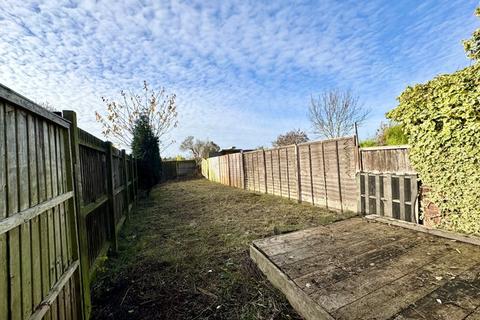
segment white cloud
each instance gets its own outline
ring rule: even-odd
[[[467,64],[459,40],[467,37],[476,25],[473,15],[475,1],[428,1],[418,4],[414,1],[397,3],[373,1],[360,4],[354,1],[289,2],[229,1],[90,1],[16,1],[0,3],[0,82],[39,102],[47,100],[58,108],[77,110],[82,127],[99,134],[100,130],[94,119],[94,111],[103,109],[100,96],[116,96],[121,88],[138,88],[145,78],[154,86],[164,86],[178,94],[180,126],[173,134],[178,142],[188,135],[212,139],[224,146],[250,147],[269,144],[276,135],[295,127],[309,128],[306,112],[311,94],[332,86],[351,88],[376,110],[364,133],[371,134],[384,112],[395,105],[395,98],[408,83],[427,80],[439,72],[449,72]],[[174,146],[168,152],[177,153]]]

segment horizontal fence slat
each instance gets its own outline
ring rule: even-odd
[[[113,193],[114,196],[116,196],[120,193],[125,190],[125,186],[123,185],[120,187],[115,189]]]
[[[108,197],[109,196],[105,195],[95,201],[81,208],[81,215],[85,217],[86,216],[104,204],[108,201]]]
[[[71,191],[55,197],[47,201],[41,203],[35,206],[21,211],[0,221],[0,234],[5,233],[19,226],[37,216],[48,210],[49,210],[73,197],[73,191]]]
[[[0,85],[0,99],[3,99],[30,112],[34,113],[39,116],[65,128],[69,128],[70,125],[69,122],[53,113],[48,111],[29,99],[8,88],[1,84]]]
[[[105,148],[96,145],[89,142],[79,140],[79,145],[83,146],[84,147],[88,148],[101,152],[105,152]]]
[[[68,267],[62,275],[52,287],[52,288],[46,297],[42,301],[34,312],[29,319],[32,320],[39,320],[43,319],[44,315],[48,312],[53,303],[54,303],[64,287],[71,278],[79,266],[79,262],[80,261],[76,260]]]

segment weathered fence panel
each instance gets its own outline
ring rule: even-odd
[[[208,179],[215,182],[220,182],[220,172],[219,157],[208,158]]]
[[[98,263],[107,252],[109,248],[117,249],[118,232],[134,208],[137,198],[138,182],[136,168],[136,160],[126,154],[124,150],[120,151],[112,146],[112,143],[101,140],[81,129],[77,125],[76,114],[72,111],[64,111],[62,116],[71,123],[70,132],[71,150],[73,161],[77,211],[79,247],[82,276],[82,285],[85,292],[84,297],[85,316],[89,316],[91,307],[90,302],[90,284],[98,268]]]
[[[198,168],[197,164],[195,160],[168,160],[166,161],[162,161],[162,181],[165,181],[180,178],[194,177],[198,175]]]
[[[361,171],[380,173],[380,172],[387,173],[416,173],[416,172],[411,165],[408,157],[409,147],[405,145],[403,146],[392,146],[378,147],[360,148],[360,154],[361,158],[360,163],[361,167]]]
[[[358,152],[355,136],[333,140],[320,141],[265,150],[259,150],[210,158],[202,163],[204,176],[211,180],[227,185],[254,191],[276,195],[300,201],[304,201],[334,209],[357,211],[356,173]]]
[[[108,144],[77,128],[75,112],[64,111],[63,118],[47,111],[24,97],[0,84],[0,319],[88,319],[90,311],[90,281],[96,262],[109,243],[116,242],[114,227],[115,217],[118,217],[117,231],[131,210],[136,199],[137,178],[135,160],[130,158],[128,163],[125,152],[114,151],[116,159],[115,168],[108,164]],[[113,198],[113,192],[109,192],[107,179],[110,174],[116,186],[117,202],[122,203],[121,208],[113,208],[107,200]]]
[[[81,288],[75,211],[69,135],[70,123],[43,110],[27,99],[0,85],[0,314],[3,319],[40,319],[45,316],[49,319],[82,319],[82,292]]]

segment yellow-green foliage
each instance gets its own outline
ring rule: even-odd
[[[384,137],[383,137],[385,145],[389,146],[390,145],[401,145],[406,144],[408,143],[408,139],[404,133],[401,125],[392,125],[385,128],[384,133]]]
[[[449,75],[441,75],[426,83],[407,88],[398,99],[400,104],[386,116],[401,123],[411,145],[410,160],[418,172],[423,183],[431,187],[432,191],[430,195],[431,200],[439,206],[443,216],[442,223],[443,227],[462,232],[480,234],[480,60],[480,28],[473,33],[472,39],[463,42],[469,57],[477,61],[474,65]],[[476,13],[480,18],[480,9],[476,9]]]
[[[450,75],[441,75],[426,83],[407,88],[399,98],[399,105],[387,116],[402,124],[411,146],[410,155],[410,160],[418,172],[424,184],[432,187],[431,199],[439,206],[444,217],[443,226],[447,228],[463,232],[480,234],[480,63],[471,66]]]
[[[360,147],[374,147],[379,145],[377,141],[374,139],[367,139],[360,142]]]

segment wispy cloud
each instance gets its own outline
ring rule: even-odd
[[[363,128],[364,135],[372,133],[385,112],[395,105],[395,98],[407,84],[426,80],[440,72],[450,72],[468,64],[459,42],[470,34],[477,25],[472,13],[478,2],[465,0],[447,1],[372,1],[360,3],[356,1],[276,1],[272,3],[256,1],[100,1],[43,1],[1,2],[0,9],[0,82],[40,102],[46,100],[61,109],[74,109],[79,113],[81,126],[99,134],[99,128],[94,119],[94,110],[102,110],[101,96],[115,96],[121,88],[138,88],[145,78],[154,86],[165,86],[179,96],[180,127],[173,134],[178,142],[188,135],[210,138],[224,146],[250,147],[269,144],[276,135],[295,127],[310,128],[306,114],[310,95],[330,87],[352,88],[375,112],[367,127]],[[177,153],[174,146],[168,153]]]

